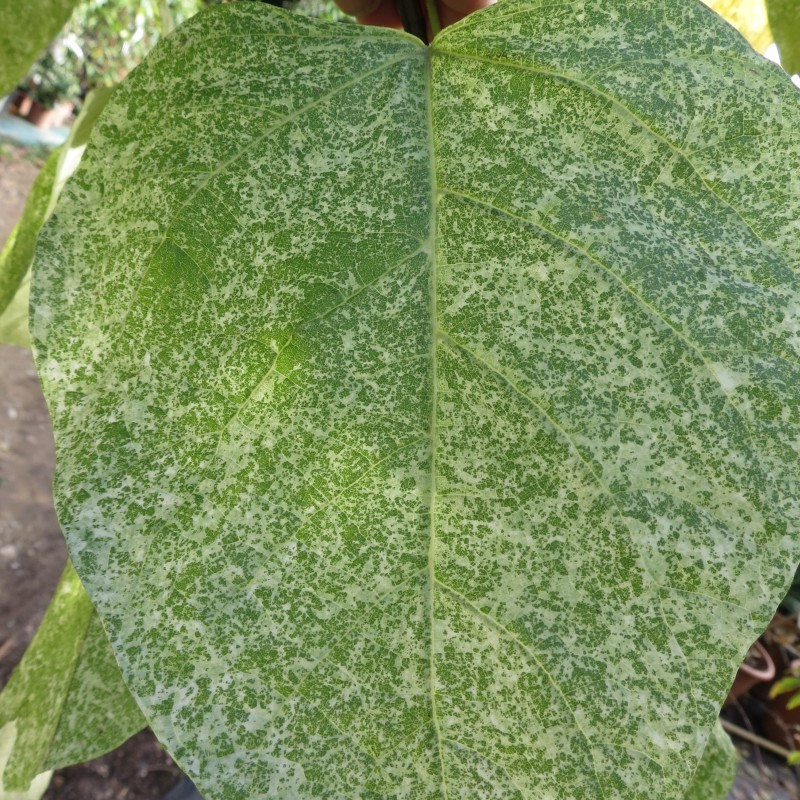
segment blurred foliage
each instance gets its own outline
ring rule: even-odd
[[[800,0],[766,0],[767,11],[770,26],[778,47],[782,66],[789,73],[800,73]]]
[[[774,42],[769,25],[765,0],[705,0],[703,1],[739,30],[742,34],[758,52],[762,53]]]
[[[161,36],[161,10],[166,7],[171,22],[179,24],[199,10],[203,5],[202,0],[98,0],[88,0],[77,7],[67,23],[42,57],[33,67],[24,84],[31,92],[34,99],[47,107],[51,107],[61,100],[78,101],[94,88],[118,83],[140,62]]]
[[[80,96],[81,86],[73,65],[67,60],[57,60],[52,50],[48,50],[44,55],[34,66],[30,74],[29,82],[30,94],[33,99],[47,109],[53,108],[60,100],[74,100]]]
[[[206,5],[215,4],[226,0],[89,0],[78,6],[65,26],[39,61],[34,65],[25,82],[34,99],[50,109],[62,99],[78,103],[91,89],[118,83],[140,62],[162,35],[183,22]],[[350,19],[338,9],[333,0],[274,0],[272,4],[327,20],[345,20]]]
[[[286,7],[316,18],[332,21],[354,21],[354,18],[347,15],[338,8],[333,0],[299,0],[293,3],[289,0]]]
[[[764,53],[774,42],[777,46],[781,65],[789,74],[800,73],[800,0],[705,0],[703,1],[739,30],[758,52]]]
[[[140,62],[161,36],[159,5],[158,0],[91,0],[78,6],[55,46],[63,50],[65,58],[74,57],[84,91],[103,85],[117,83]],[[198,0],[169,0],[167,6],[175,24],[179,24],[198,11],[201,4]]]
[[[15,88],[45,48],[70,17],[77,0],[0,0],[0,98]]]

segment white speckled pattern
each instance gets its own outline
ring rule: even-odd
[[[58,443],[57,501],[72,558],[109,632],[124,674],[158,735],[210,800],[673,800],[683,796],[740,658],[777,606],[800,554],[797,510],[800,335],[798,257],[800,97],[785,75],[759,58],[733,30],[695,0],[508,0],[447,29],[428,51],[405,35],[304,19],[255,4],[233,4],[200,14],[167,38],[121,87],[99,121],[83,163],[39,240],[31,329]]]

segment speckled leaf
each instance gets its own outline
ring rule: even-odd
[[[22,792],[8,791],[3,787],[3,772],[13,749],[16,733],[16,723],[10,723],[0,729],[0,800],[39,800],[47,790],[52,774],[49,770],[36,776],[27,790]]]
[[[72,565],[68,563],[37,634],[0,696],[0,728],[4,741],[12,741],[12,747],[2,774],[2,785],[6,791],[24,792],[37,775],[46,771],[92,759],[116,747],[147,725],[123,681],[99,619]]]
[[[13,90],[42,52],[50,43],[69,18],[79,0],[0,0],[0,99]]]
[[[778,46],[782,66],[789,74],[800,73],[800,2],[796,0],[766,0],[770,28]]]
[[[718,722],[712,732],[684,800],[724,800],[728,797],[736,775],[737,767],[737,755],[730,738]]]
[[[113,87],[101,87],[89,93],[64,145],[49,156],[36,179],[27,200],[20,220],[12,232],[0,253],[0,343],[30,346],[30,335],[28,329],[28,312],[31,272],[37,238],[42,225],[51,212],[66,181],[78,166],[95,120],[113,92]]]
[[[124,674],[156,732],[210,800],[221,798],[629,800],[683,798],[736,667],[783,594],[800,554],[797,507],[800,341],[798,259],[800,97],[783,71],[759,58],[731,27],[694,0],[508,0],[445,30],[429,51],[399,33],[311,21],[257,4],[220,5],[181,26],[128,78],[100,118],[84,161],[40,237],[34,283],[33,335],[58,445],[57,502],[73,558],[108,631]]]

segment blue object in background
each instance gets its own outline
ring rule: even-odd
[[[49,129],[41,129],[21,118],[13,115],[0,113],[0,140],[5,140],[29,147],[38,145],[42,145],[53,148],[63,144],[69,133],[69,126],[62,126]]]
[[[163,800],[203,800],[203,799],[192,782],[188,778],[184,778],[180,783],[171,790],[168,794],[164,796]]]

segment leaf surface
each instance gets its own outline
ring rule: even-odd
[[[13,749],[16,736],[16,723],[9,723],[0,729],[0,800],[39,800],[47,790],[52,776],[51,772],[47,771],[36,776],[27,790],[23,792],[7,791],[3,785],[3,774],[7,763]]]
[[[79,0],[0,0],[0,97],[7,95],[26,74],[28,70],[54,38],[69,18]]]
[[[519,0],[493,6],[444,31],[428,51],[401,34],[316,22],[252,4],[221,6],[178,27],[124,83],[101,117],[84,161],[40,237],[35,276],[33,334],[58,446],[57,503],[73,559],[106,626],[122,669],[156,733],[209,798],[446,798],[585,800],[684,797],[737,666],[785,591],[798,556],[798,255],[798,130],[800,99],[785,74],[756,55],[734,30],[697,2],[597,0],[566,4]]]
[[[724,800],[728,797],[736,775],[737,765],[737,758],[735,749],[729,737],[718,722],[712,732],[684,800]]]
[[[147,725],[125,685],[99,619],[72,565],[68,562],[49,607],[35,637],[0,696],[0,741],[10,745],[0,784],[7,791],[23,793],[41,773],[94,758],[112,750]]]

